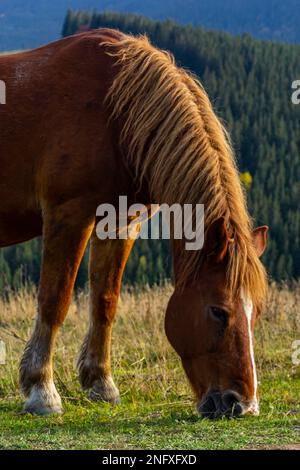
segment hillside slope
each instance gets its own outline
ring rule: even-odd
[[[59,37],[64,17],[68,8],[89,10],[98,9],[142,14],[154,19],[162,19],[171,18],[178,22],[183,24],[187,23],[198,24],[210,29],[224,30],[236,34],[247,32],[256,37],[291,42],[300,42],[300,29],[299,0],[246,0],[166,0],[162,1],[157,0],[95,0],[25,0],[0,0],[0,50],[7,50],[36,47]]]

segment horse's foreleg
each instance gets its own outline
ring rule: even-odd
[[[52,361],[55,338],[59,327],[62,323],[68,311],[77,271],[94,224],[94,220],[80,219],[77,212],[65,207],[46,215],[44,222],[44,244],[43,257],[38,299],[38,314],[34,331],[32,336],[26,347],[20,366],[20,382],[22,390],[27,398],[24,411],[41,415],[53,413],[62,411],[60,398],[53,381]]]
[[[134,241],[129,240],[114,240],[100,241],[94,233],[91,241],[90,254],[89,274],[90,280],[90,323],[89,330],[82,347],[78,362],[79,376],[83,389],[90,389],[90,399],[105,401],[112,403],[118,403],[120,399],[118,390],[114,383],[111,373],[110,355],[111,345],[111,336],[112,326],[115,315],[123,271]]]

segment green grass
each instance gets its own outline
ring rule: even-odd
[[[65,415],[58,417],[43,418],[16,414],[22,407],[20,401],[0,400],[0,416],[1,426],[0,449],[155,449],[227,449],[256,448],[270,446],[280,446],[300,442],[300,412],[298,406],[298,400],[300,389],[300,379],[289,379],[282,377],[277,382],[271,379],[265,381],[261,389],[262,399],[260,417],[246,417],[239,419],[225,419],[214,422],[200,419],[189,401],[182,399],[174,403],[161,403],[158,394],[157,399],[147,403],[142,397],[136,402],[124,399],[124,403],[116,407],[91,403],[83,397],[65,402]]]
[[[119,316],[115,326],[114,343],[114,377],[121,390],[122,404],[114,407],[109,405],[91,403],[80,390],[73,364],[86,324],[86,298],[83,294],[72,306],[69,318],[64,326],[57,348],[56,367],[56,382],[63,398],[65,411],[63,415],[44,418],[20,414],[23,402],[20,396],[17,383],[17,367],[24,344],[24,339],[28,337],[33,319],[35,295],[25,292],[11,298],[9,302],[1,305],[0,339],[7,341],[8,359],[6,366],[0,366],[0,449],[233,449],[279,447],[300,443],[300,366],[293,366],[291,360],[291,344],[294,339],[300,339],[297,310],[299,291],[297,286],[291,293],[286,289],[273,289],[265,319],[261,321],[256,336],[256,352],[260,383],[261,413],[260,417],[245,417],[238,419],[224,419],[217,421],[201,420],[197,415],[190,390],[177,357],[168,345],[162,330],[163,310],[170,292],[170,286],[162,289],[150,290],[123,295],[119,308]]]

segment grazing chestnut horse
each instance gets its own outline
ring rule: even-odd
[[[255,320],[262,307],[266,293],[266,275],[259,258],[265,248],[267,227],[252,228],[228,136],[214,113],[209,100],[200,83],[190,74],[176,66],[170,54],[154,48],[145,37],[132,37],[113,30],[101,29],[61,40],[35,50],[0,57],[0,79],[6,83],[6,104],[0,106],[0,246],[4,247],[43,235],[43,252],[36,324],[20,365],[20,383],[26,398],[25,411],[42,415],[62,411],[61,400],[53,381],[52,361],[56,335],[67,314],[78,268],[89,239],[91,239],[89,271],[90,289],[90,324],[78,361],[80,381],[92,399],[118,403],[119,393],[112,378],[110,363],[111,334],[123,270],[133,244],[132,240],[99,240],[95,234],[96,209],[100,203],[118,204],[119,195],[126,195],[131,202],[156,203],[205,204],[205,241],[202,250],[186,251],[182,240],[173,240],[175,288],[167,309],[165,325],[167,337],[179,355],[196,397],[198,410],[202,416],[213,417],[258,413],[258,396],[252,337]]]

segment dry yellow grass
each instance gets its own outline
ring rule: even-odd
[[[187,392],[185,381],[172,380],[178,374],[182,375],[179,362],[168,344],[164,334],[163,322],[164,318],[164,310],[172,290],[171,286],[140,290],[124,291],[119,301],[117,319],[114,330],[113,341],[113,368],[118,378],[118,384],[122,390],[122,395],[139,393],[144,393],[149,396],[158,386],[163,395],[167,393],[171,385],[170,378],[177,392],[180,388]],[[28,339],[34,323],[36,308],[36,291],[32,289],[25,289],[15,294],[10,294],[8,301],[0,300],[1,319],[0,328],[0,338],[6,343],[7,351],[7,365],[0,367],[0,386],[3,392],[12,396],[18,393],[18,365],[25,343]],[[68,315],[59,335],[56,351],[55,366],[56,379],[64,390],[64,395],[69,397],[78,392],[79,388],[75,368],[76,358],[88,324],[88,297],[86,293],[80,293],[73,301]]]
[[[165,399],[185,396],[188,401],[190,397],[190,391],[185,379],[179,360],[169,345],[164,333],[164,312],[172,290],[171,284],[162,287],[124,290],[119,301],[118,312],[113,335],[113,368],[122,396],[129,395],[133,400],[142,394],[148,399],[154,398],[159,388],[161,398]],[[300,284],[296,284],[290,288],[285,285],[271,287],[270,296],[266,310],[259,322],[256,332],[256,356],[259,373],[277,371],[289,365],[291,373],[297,373],[297,367],[292,364],[291,358],[292,350],[291,346],[294,339],[300,339]],[[36,293],[34,289],[25,289],[9,296],[8,300],[0,300],[1,321],[0,326],[0,337],[7,345],[7,364],[0,367],[0,384],[2,395],[18,396],[18,365],[23,349],[32,329],[36,310]],[[86,293],[80,293],[73,301],[67,318],[61,330],[58,340],[55,359],[56,378],[66,397],[75,397],[79,390],[75,367],[76,358],[87,327],[88,317],[88,298]]]

